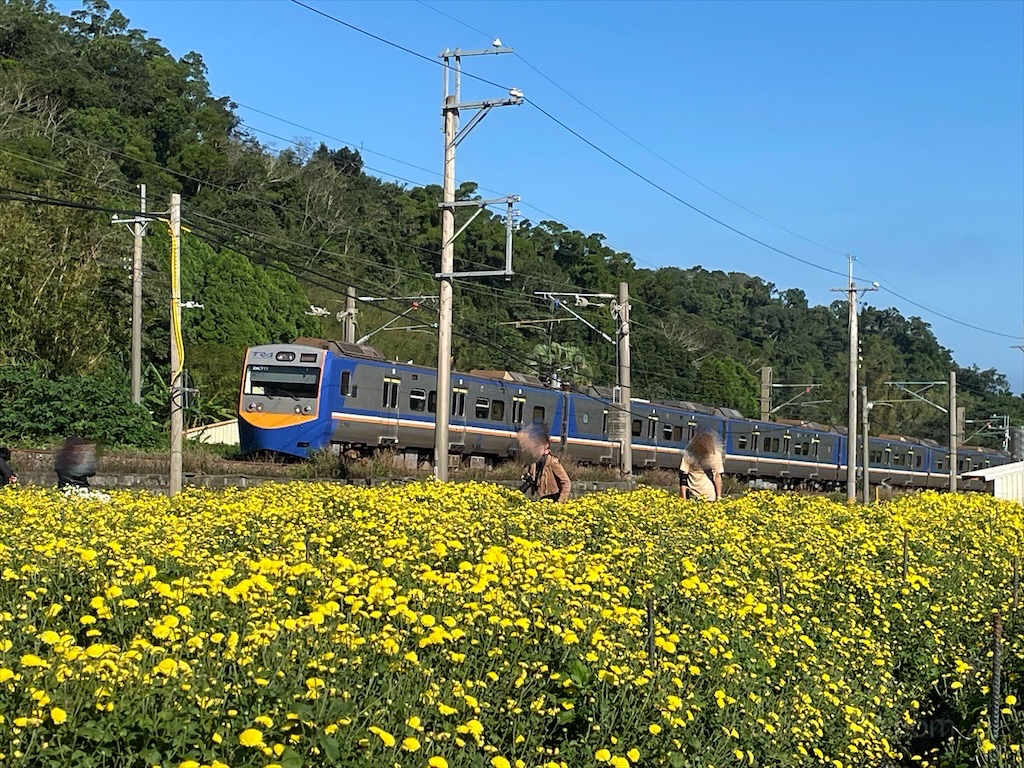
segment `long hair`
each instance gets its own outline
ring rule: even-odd
[[[692,438],[684,450],[691,462],[705,469],[713,469],[719,463],[715,460],[720,458],[723,450],[720,436],[717,432],[701,431]]]

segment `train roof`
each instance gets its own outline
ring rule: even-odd
[[[498,379],[503,381],[534,386],[545,386],[540,378],[534,375],[505,370],[473,369],[468,372],[468,375],[489,378]]]
[[[310,337],[299,337],[292,342],[297,345],[306,346],[323,349],[344,355],[384,361],[386,359],[377,349],[371,346]]]

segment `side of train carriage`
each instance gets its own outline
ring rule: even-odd
[[[372,347],[315,339],[298,339],[295,343],[257,346],[247,350],[239,403],[239,432],[242,453],[271,452],[299,458],[324,449],[359,457],[387,448],[428,463],[433,457],[437,377],[434,368],[389,361]],[[758,421],[745,418],[738,411],[682,401],[660,402],[632,399],[629,418],[634,468],[677,468],[685,445],[699,431],[715,431],[723,437],[726,474],[756,485],[834,489],[846,486],[846,430],[825,425]],[[562,455],[583,463],[614,466],[619,462],[619,444],[608,437],[612,390],[597,386],[585,392],[552,389],[535,376],[504,371],[453,372],[450,420],[450,466],[468,462],[488,466],[517,457],[516,432],[525,424],[542,423],[550,429],[554,446]],[[948,488],[948,449],[932,441],[895,436],[870,437],[869,452],[871,482],[899,486]],[[962,447],[958,450],[958,473],[1008,462],[1007,456],[984,448]]]

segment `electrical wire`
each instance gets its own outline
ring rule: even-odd
[[[529,68],[571,99],[633,143],[685,177],[722,199],[749,214],[793,236],[827,251],[845,257],[845,253],[817,242],[761,215],[722,193],[681,168],[647,145],[630,134],[594,109],[529,61],[519,51],[514,51],[513,55]],[[421,5],[489,39],[495,38],[468,23],[433,6],[423,0],[415,0]]]
[[[716,217],[692,204],[628,165],[572,128],[539,105],[536,101],[524,98],[524,102],[529,104],[548,119],[621,168],[655,189],[703,217],[740,236],[780,255],[824,272],[846,278],[847,274],[798,256],[768,243]],[[370,32],[298,0],[289,1],[356,32],[435,65],[444,66],[442,62],[434,59]],[[1022,337],[985,329],[936,312],[949,321],[959,323],[965,327],[998,336],[1015,339]],[[507,91],[505,86],[463,70],[462,75]],[[910,302],[916,306],[924,308],[921,304]],[[890,291],[901,298],[906,298]]]

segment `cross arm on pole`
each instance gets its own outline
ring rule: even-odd
[[[948,382],[937,381],[925,382],[921,381],[915,382],[906,382],[886,381],[886,385],[896,386],[900,390],[905,392],[915,399],[926,403],[939,410],[944,413],[949,413],[948,409],[933,402],[919,393],[925,392],[933,386],[944,385]],[[911,386],[920,387],[918,391],[910,389]]]

